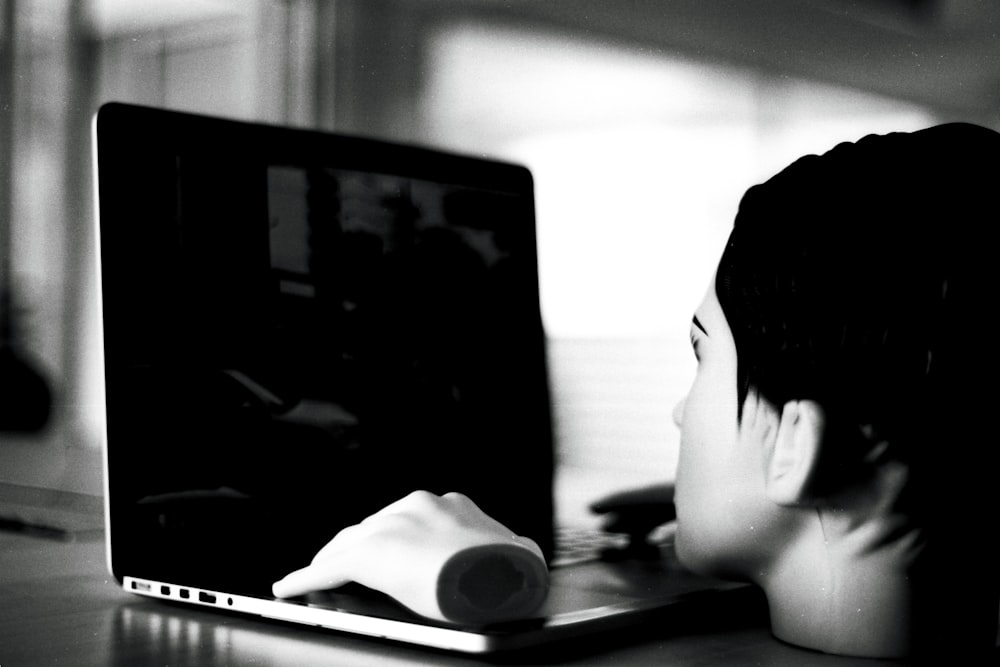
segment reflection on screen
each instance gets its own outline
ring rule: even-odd
[[[145,564],[127,574],[213,587],[266,588],[274,578],[302,565],[340,529],[413,490],[462,491],[511,528],[548,544],[551,538],[551,434],[543,341],[539,316],[531,192],[452,181],[192,149],[148,158],[119,175],[130,193],[125,206],[102,216],[108,404],[109,461],[116,484],[112,491],[117,564]]]

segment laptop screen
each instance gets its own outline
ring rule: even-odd
[[[532,181],[527,169],[505,163],[354,137],[219,119],[111,103],[96,116],[96,140],[107,413],[107,474],[112,570],[117,574],[259,593],[285,572],[303,565],[339,530],[413,490],[461,491],[500,521],[551,550],[553,447],[543,329],[539,312]]]

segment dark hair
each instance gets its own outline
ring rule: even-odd
[[[997,300],[992,237],[1000,210],[1000,133],[961,122],[908,133],[867,136],[856,142],[840,144],[827,153],[803,157],[766,182],[747,190],[717,272],[716,291],[737,347],[740,406],[751,390],[780,409],[788,399],[815,399],[827,409],[828,423],[842,432],[839,467],[857,467],[873,441],[888,442],[895,457],[912,463],[959,439],[982,435],[996,406],[999,367],[992,339],[992,312]],[[955,424],[972,403],[983,410],[971,434]]]

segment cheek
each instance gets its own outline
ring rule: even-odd
[[[683,419],[676,485],[678,525],[676,542],[678,555],[683,563],[693,570],[715,575],[740,576],[755,549],[758,525],[762,521],[763,477],[758,455],[751,443],[741,441],[737,427],[735,390],[730,396],[726,391],[704,392],[696,385],[689,396]]]
[[[680,421],[680,447],[676,485],[676,500],[678,511],[693,519],[711,509],[704,504],[726,484],[728,462],[734,454],[737,435],[735,396],[730,397],[717,377],[706,371],[698,375],[685,401]]]
[[[718,511],[717,502],[721,492],[729,486],[727,478],[728,467],[727,460],[731,457],[737,435],[734,412],[730,418],[728,401],[717,392],[708,391],[712,385],[710,378],[700,377],[695,383],[686,401],[681,421],[681,434],[675,494],[679,523],[687,527],[700,526],[711,521]]]

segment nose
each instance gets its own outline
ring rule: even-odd
[[[673,422],[678,428],[682,426],[683,418],[687,397],[687,395],[676,404],[673,410],[672,415]]]

